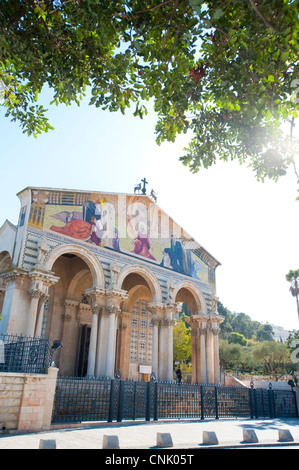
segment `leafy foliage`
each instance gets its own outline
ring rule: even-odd
[[[158,116],[156,130],[158,143],[175,140],[177,134],[190,132],[193,137],[181,160],[193,172],[209,167],[220,158],[224,160],[237,159],[242,163],[247,161],[259,179],[267,177],[275,180],[286,172],[288,166],[293,160],[295,150],[290,139],[285,140],[280,128],[281,121],[292,121],[297,117],[298,59],[298,0],[264,0],[247,2],[214,0],[168,0],[149,3],[143,0],[2,0],[0,7],[0,72],[2,103],[7,115],[18,122],[27,134],[34,135],[52,128],[48,121],[44,107],[38,104],[38,96],[45,85],[53,91],[53,104],[79,102],[89,88],[91,92],[90,104],[100,108],[124,113],[127,108],[134,104],[133,114],[142,118],[147,112],[145,102],[152,100]]]
[[[286,374],[286,365],[290,363],[290,357],[287,345],[286,344],[273,341],[265,341],[260,343],[255,346],[252,353],[255,360],[264,363],[268,372],[273,376],[274,380],[278,380],[279,376]]]
[[[173,360],[182,363],[191,362],[191,333],[190,328],[188,329],[185,324],[184,318],[180,317],[173,329]]]
[[[244,313],[240,313],[232,312],[225,308],[221,302],[219,302],[217,307],[219,314],[225,317],[224,322],[220,326],[220,336],[224,339],[232,340],[233,333],[237,333],[243,336],[246,340],[254,339],[258,341],[266,341],[273,340],[273,330],[270,324],[262,324],[256,321],[251,320],[251,319],[248,315]]]

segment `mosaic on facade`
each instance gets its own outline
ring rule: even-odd
[[[203,281],[208,283],[208,265],[196,254],[194,249],[196,245],[193,239],[155,204],[147,197],[136,195],[132,196],[115,194],[87,193],[78,192],[70,193],[50,191],[36,191],[33,196],[29,221],[29,225],[57,235],[74,239],[78,241],[103,247],[136,257],[145,259],[150,262]]]

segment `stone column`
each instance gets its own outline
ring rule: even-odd
[[[12,269],[2,275],[3,282],[2,283],[2,288],[5,283],[4,298],[2,308],[0,326],[0,333],[7,334],[26,334],[27,324],[27,314],[29,306],[29,299],[27,293],[28,285],[26,285],[28,281],[28,272],[19,268]]]
[[[43,323],[44,307],[46,301],[49,297],[49,294],[42,293],[40,299],[40,303],[38,311],[36,326],[35,331],[35,337],[39,337],[41,336],[42,324]]]
[[[168,341],[167,362],[167,368],[166,379],[169,381],[173,381],[173,331],[173,327],[175,324],[175,320],[171,319],[167,319],[166,321],[168,330]]]
[[[151,321],[153,325],[153,333],[152,356],[152,371],[155,375],[157,379],[162,379],[163,375],[162,374],[161,349],[165,340],[163,334],[164,331],[163,326],[162,318],[163,316],[164,304],[160,303],[148,303],[147,307],[150,312],[151,316]]]
[[[26,334],[28,336],[32,336],[36,334],[36,331],[40,336],[42,318],[38,322],[38,313],[42,317],[43,313],[43,309],[44,303],[48,294],[48,290],[50,286],[58,282],[59,278],[55,276],[50,272],[41,271],[35,268],[30,272],[29,277],[31,280],[31,285],[28,292],[31,297],[31,301],[29,310],[28,314],[28,318]],[[41,299],[42,306],[41,304],[38,308],[39,299]]]
[[[199,379],[199,383],[206,383],[207,381],[206,359],[206,334],[207,336],[206,323],[202,322],[199,328],[200,346],[200,374],[198,378]]]
[[[210,385],[214,383],[214,353],[213,338],[212,323],[208,321],[207,328],[207,334],[206,353],[207,373],[207,381]]]
[[[59,278],[55,276],[50,272],[39,271],[35,269],[30,273],[30,277],[31,277],[35,283],[38,283],[39,287],[42,291],[40,298],[40,303],[38,309],[36,322],[34,335],[37,337],[41,336],[42,325],[44,312],[44,305],[46,301],[49,297],[49,288],[53,285],[58,282]]]
[[[219,326],[216,322],[215,324],[214,322],[212,332],[213,332],[213,336],[214,354],[214,375],[215,373],[214,379],[215,383],[220,383],[220,371],[219,352]]]
[[[108,306],[109,318],[108,328],[107,343],[107,351],[105,367],[105,376],[112,378],[114,377],[115,351],[116,341],[116,315],[120,313],[120,308],[115,306]]]
[[[94,287],[94,288],[87,289],[83,292],[91,298],[92,321],[91,328],[87,373],[88,376],[100,376],[105,374],[105,365],[99,364],[105,360],[106,355],[103,357],[104,352],[106,353],[106,345],[105,340],[107,340],[107,332],[103,332],[103,319],[106,303],[106,291],[101,288]]]
[[[129,326],[129,322],[131,317],[131,313],[126,311],[122,310],[119,316],[118,335],[118,349],[117,354],[118,360],[116,366],[120,371],[122,378],[128,378],[129,372],[130,355],[128,351],[130,344],[130,337],[128,337]]]
[[[160,319],[159,343],[158,368],[158,378],[161,380],[166,380],[167,378],[168,366],[167,361],[168,357],[168,324],[165,318]]]
[[[174,372],[173,363],[173,326],[175,325],[175,321],[174,319],[175,315],[181,311],[181,306],[177,304],[173,303],[168,303],[166,307],[168,328],[168,355],[167,362],[168,360],[167,373],[167,380],[171,381],[175,380],[173,378],[173,370]]]
[[[199,353],[198,336],[198,322],[191,319],[193,318],[191,317],[188,322],[191,326],[191,348],[192,354],[191,352],[192,362],[192,383],[198,383],[199,371],[199,363],[200,357]]]
[[[27,324],[26,335],[28,337],[32,337],[34,336],[36,323],[38,304],[40,299],[43,293],[43,291],[37,288],[32,288],[28,290],[28,292],[31,297],[30,308],[29,308]]]
[[[159,370],[158,365],[159,343],[159,329],[160,321],[156,316],[151,318],[151,321],[153,325],[153,333],[152,354],[152,371],[155,375],[157,379],[158,377]]]
[[[98,342],[96,362],[95,375],[98,377],[105,377],[105,366],[106,362],[107,344],[108,332],[109,314],[105,305],[101,310],[99,318],[98,337]]]
[[[120,289],[116,289],[112,287],[106,291],[106,312],[108,312],[108,327],[106,335],[107,335],[107,342],[105,362],[105,376],[110,378],[114,377],[115,364],[116,344],[116,335],[117,323],[116,318],[121,312],[120,305],[122,301],[128,298],[127,291]]]
[[[89,377],[95,376],[96,355],[97,351],[98,328],[98,321],[101,308],[102,307],[100,307],[96,305],[92,305],[91,307],[92,313],[92,320],[90,338],[88,357],[87,376],[91,376]]]

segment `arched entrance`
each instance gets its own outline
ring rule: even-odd
[[[47,261],[47,266],[60,280],[49,289],[49,300],[44,313],[46,320],[46,336],[53,340],[59,339],[63,346],[56,354],[54,363],[59,367],[59,375],[83,376],[87,374],[89,348],[92,317],[91,298],[85,294],[87,290],[105,282],[102,268],[96,258],[88,251],[75,246],[64,246],[54,251]]]
[[[211,384],[220,381],[219,359],[219,346],[218,341],[219,325],[223,318],[213,313],[208,313],[206,301],[200,289],[190,281],[185,281],[175,286],[173,296],[176,302],[186,303],[191,313],[189,321],[191,326],[192,369],[192,383],[207,383]]]
[[[122,301],[120,306],[121,312],[118,319],[117,330],[116,353],[115,368],[119,369],[123,378],[137,379],[144,379],[148,380],[152,370],[153,334],[153,324],[151,320],[151,314],[148,308],[148,304],[155,300],[162,301],[162,294],[160,285],[157,279],[151,271],[144,267],[139,265],[134,265],[125,268],[119,273],[115,287],[127,292],[127,298]]]
[[[127,291],[128,297],[122,302],[121,307],[122,312],[118,324],[118,330],[116,348],[116,369],[119,369],[123,378],[128,378],[136,380],[143,379],[148,380],[152,369],[152,345],[153,327],[149,310],[148,311],[147,304],[152,301],[153,293],[144,275],[134,272],[130,272],[123,280],[121,286],[123,290]]]
[[[196,356],[197,352],[196,347],[196,336],[192,328],[192,319],[196,314],[202,310],[202,304],[200,300],[202,294],[198,292],[196,286],[191,285],[190,281],[188,283],[181,283],[177,286],[176,291],[174,294],[174,298],[176,303],[184,304],[188,307],[187,309],[190,314],[190,317],[186,316],[186,321],[190,324],[191,328],[191,357],[192,377],[191,381],[194,383],[198,382],[197,378],[196,369],[196,365],[198,361]]]

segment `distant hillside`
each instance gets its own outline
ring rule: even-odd
[[[217,307],[219,314],[225,317],[224,321],[220,326],[220,336],[224,339],[228,339],[231,333],[238,333],[244,336],[247,340],[255,338],[258,341],[267,341],[271,340],[282,341],[284,342],[288,336],[290,332],[279,326],[267,323],[262,323],[251,319],[248,314],[242,313],[232,312],[228,309],[219,301]]]

